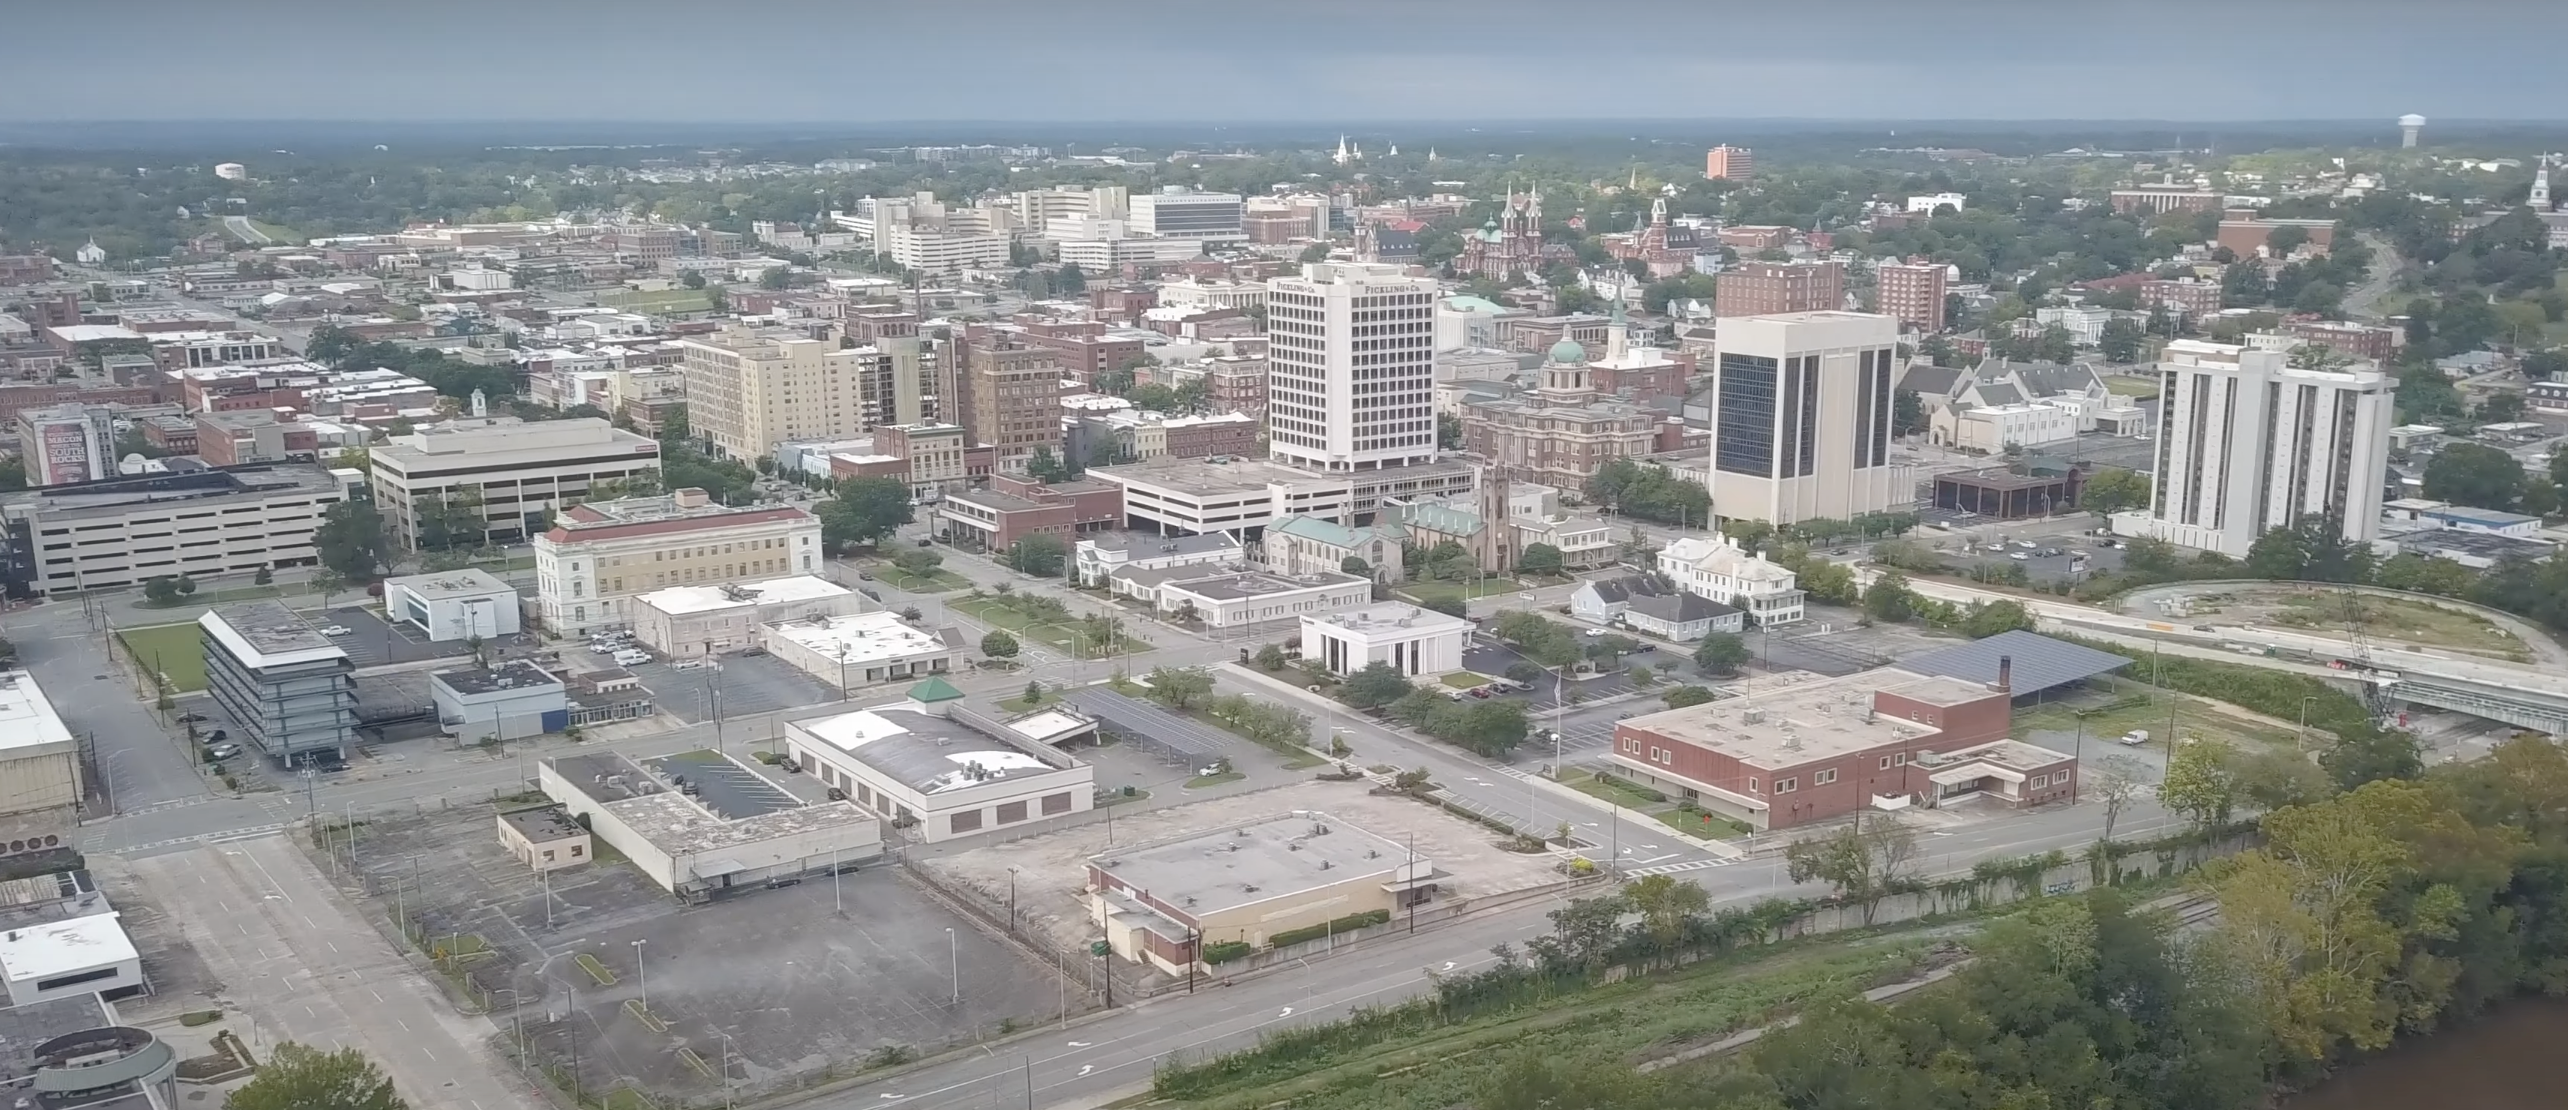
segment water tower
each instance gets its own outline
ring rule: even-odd
[[[2400,117],[2398,123],[2402,133],[2402,148],[2412,149],[2417,146],[2420,133],[2426,122],[2426,118],[2421,115],[2411,113]]]

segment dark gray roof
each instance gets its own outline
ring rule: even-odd
[[[1238,541],[1224,532],[1174,536],[1119,531],[1095,534],[1085,538],[1081,542],[1092,543],[1100,550],[1128,552],[1140,558],[1153,558],[1168,555],[1196,554],[1214,551],[1234,551],[1240,548]]]
[[[1670,623],[1686,623],[1699,620],[1715,620],[1741,611],[1733,607],[1690,592],[1671,594],[1652,594],[1633,597],[1629,608]]]
[[[1895,664],[1901,670],[1984,683],[1996,682],[2001,658],[2011,659],[2010,689],[2015,696],[2023,696],[2110,672],[2133,662],[2128,658],[2026,631],[2016,630],[1972,642],[1903,658]]]
[[[2034,396],[2047,398],[2075,392],[2082,393],[2094,383],[2095,376],[2092,370],[2082,365],[2064,365],[2049,363],[2029,363],[2016,366],[2019,383]]]
[[[1616,578],[1594,580],[1587,584],[1604,603],[1611,604],[1657,593],[1657,587],[1646,578],[1636,575],[1628,575]]]
[[[2018,404],[2024,400],[2022,394],[2011,384],[1982,382],[1976,389],[1980,404],[1991,407]]]
[[[1899,384],[1898,389],[1917,392],[1922,396],[1950,396],[1965,372],[1956,368],[1941,367],[1927,361],[1913,361],[1909,365]]]

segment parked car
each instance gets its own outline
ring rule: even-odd
[[[626,649],[616,652],[612,657],[614,662],[625,667],[641,665],[651,662],[652,657],[649,653],[636,649]]]
[[[2034,549],[2037,545],[2032,541],[2026,540],[2015,541],[2015,546],[2021,549],[2030,550]]]
[[[671,665],[672,671],[689,671],[713,667],[713,661],[709,659],[698,658],[678,661]]]
[[[1527,681],[1510,679],[1505,681],[1506,685],[1519,692],[1530,692],[1534,687],[1532,683]]]
[[[239,744],[225,743],[208,746],[205,753],[206,757],[209,761],[217,761],[231,759],[241,754],[242,750]]]
[[[2046,547],[2039,549],[2036,553],[2037,556],[2047,558],[2052,557],[2056,557],[2062,554],[2061,550],[2055,547]]]
[[[350,635],[353,631],[345,626],[332,624],[318,630],[323,636],[334,637]]]
[[[2020,551],[2009,553],[2009,558],[2016,561],[2028,561],[2031,557],[2028,553]]]
[[[1486,686],[1472,688],[1466,691],[1467,696],[1478,699],[1486,699],[1492,695]]]
[[[738,654],[743,657],[762,656],[769,654],[766,648],[756,646],[752,646],[742,649]]]
[[[207,715],[198,713],[187,713],[179,715],[175,720],[179,723],[201,723],[211,720]]]
[[[2146,730],[2131,730],[2118,739],[2120,744],[2127,746],[2138,746],[2148,743],[2151,734]]]
[[[869,571],[860,571],[858,577],[862,580],[869,581],[874,580],[874,575]]]

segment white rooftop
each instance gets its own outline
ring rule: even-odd
[[[139,959],[139,954],[119,922],[119,914],[113,911],[7,930],[0,934],[0,969],[12,983],[53,977]]]
[[[796,619],[768,625],[776,635],[802,646],[841,666],[895,660],[948,650],[944,641],[936,632],[910,625],[891,612],[874,612],[831,617],[824,619]]]
[[[1091,721],[1057,710],[1048,710],[1008,722],[1010,728],[1037,742],[1050,742],[1058,738],[1090,727]]]
[[[653,608],[672,615],[690,614],[776,603],[788,603],[846,596],[851,590],[815,576],[801,575],[733,586],[717,585],[699,585],[672,587],[640,595],[639,600]]]
[[[29,673],[23,670],[0,671],[0,754],[58,744],[67,751],[74,738]]]

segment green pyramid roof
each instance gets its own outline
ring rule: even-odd
[[[964,695],[941,677],[931,677],[910,688],[905,695],[908,699],[925,705],[944,701],[962,699]]]

